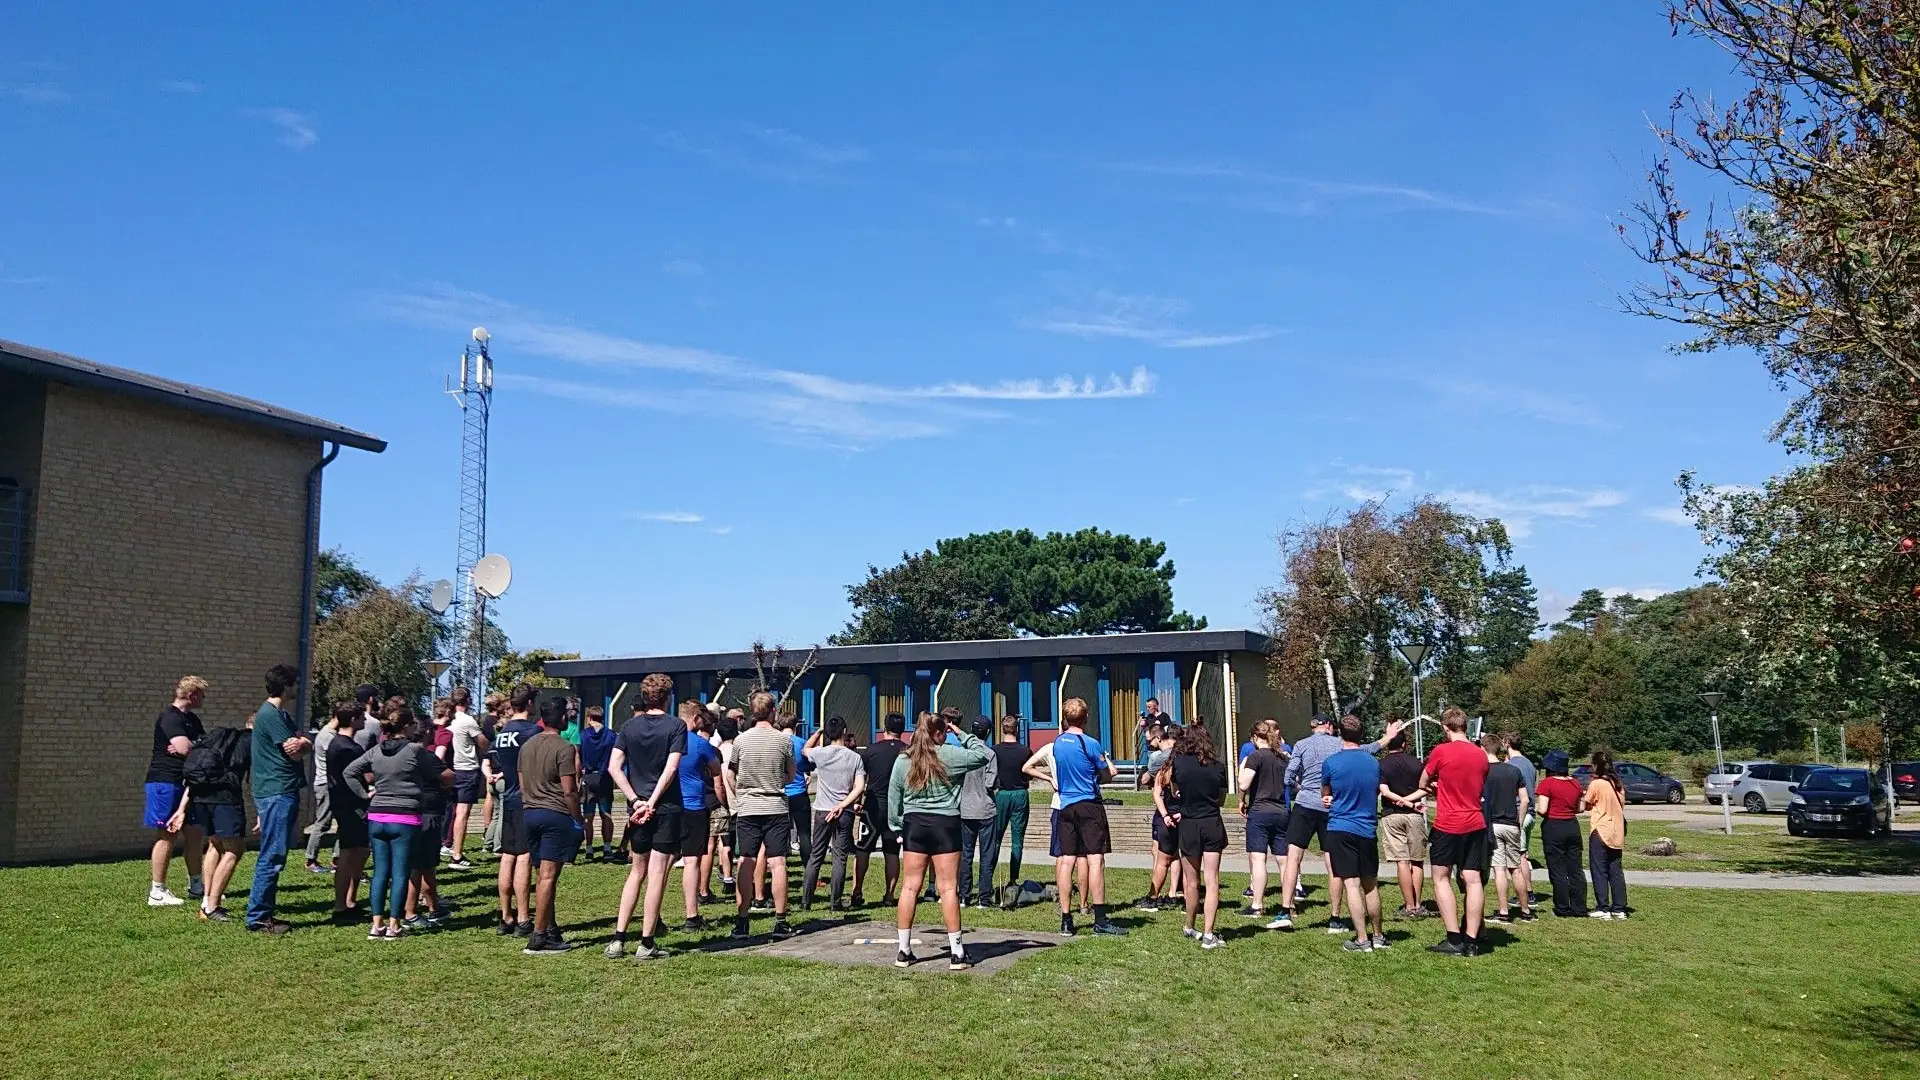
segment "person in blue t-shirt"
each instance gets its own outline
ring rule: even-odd
[[[1321,804],[1327,815],[1326,847],[1332,870],[1330,894],[1344,889],[1356,938],[1342,946],[1346,951],[1367,952],[1386,947],[1378,886],[1377,813],[1381,783],[1379,764],[1370,749],[1363,747],[1364,729],[1358,717],[1346,716],[1339,723],[1340,750],[1325,759],[1320,768]]]
[[[1086,893],[1094,911],[1094,933],[1102,935],[1124,935],[1126,931],[1109,921],[1104,886],[1104,856],[1111,850],[1109,826],[1098,786],[1115,775],[1111,759],[1099,743],[1084,732],[1088,716],[1087,702],[1077,697],[1064,700],[1060,711],[1063,733],[1028,759],[1023,771],[1052,785],[1058,797],[1056,879],[1061,911],[1061,934],[1072,937],[1075,931],[1070,909],[1075,861],[1086,859]]]
[[[702,930],[707,925],[699,910],[702,886],[708,879],[711,866],[709,838],[712,812],[718,803],[715,793],[715,782],[719,774],[720,753],[701,731],[707,711],[698,700],[689,699],[679,703],[678,716],[687,728],[686,747],[677,766],[681,808],[681,868],[686,920],[683,929]]]
[[[783,713],[776,720],[777,725],[788,732],[791,738],[796,766],[793,776],[783,790],[787,799],[791,831],[798,844],[798,852],[804,855],[811,850],[812,808],[808,793],[806,774],[812,771],[812,766],[805,758],[805,739],[797,733],[799,717]]]
[[[617,734],[604,723],[604,707],[594,704],[584,711],[584,724],[579,733],[579,748],[581,776],[581,810],[589,824],[585,844],[591,857],[591,837],[594,818],[598,817],[602,836],[601,859],[614,862],[616,850],[612,841],[614,824],[612,813],[614,783],[609,771],[611,755],[617,741]]]

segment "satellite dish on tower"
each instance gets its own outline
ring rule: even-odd
[[[472,572],[472,579],[475,590],[488,599],[497,599],[507,591],[512,577],[510,564],[505,557],[497,554],[487,554],[476,563]]]
[[[433,583],[430,589],[428,604],[431,611],[436,614],[443,614],[450,608],[454,596],[452,582],[443,579]]]

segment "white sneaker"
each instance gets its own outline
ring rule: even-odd
[[[1201,937],[1200,942],[1202,948],[1206,950],[1212,950],[1224,947],[1225,942],[1215,934],[1206,934]]]
[[[1589,912],[1589,917],[1593,919],[1606,920],[1612,918],[1609,912],[1602,910],[1594,910]]]
[[[1193,927],[1184,927],[1182,932],[1184,937],[1197,940],[1202,937],[1201,933]]]
[[[1624,921],[1628,919],[1628,913],[1624,911],[1612,913],[1611,918],[1617,921]]]
[[[163,885],[152,885],[147,901],[149,907],[181,906],[186,902]]]
[[[450,846],[443,845],[440,849],[440,856],[445,859],[451,859],[455,854],[454,849]]]

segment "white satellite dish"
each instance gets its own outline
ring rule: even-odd
[[[472,580],[475,589],[486,598],[497,599],[506,592],[511,582],[511,568],[507,558],[498,554],[489,554],[482,557],[475,565],[472,572]]]
[[[444,614],[451,606],[453,599],[453,586],[450,581],[443,579],[435,582],[431,585],[428,601],[429,608],[436,614]]]

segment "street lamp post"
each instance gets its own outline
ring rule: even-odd
[[[430,698],[437,697],[440,677],[452,666],[449,661],[435,659],[423,662],[423,667],[430,680]]]
[[[1415,731],[1417,757],[1424,759],[1424,743],[1421,719],[1422,714],[1421,691],[1421,669],[1424,660],[1431,650],[1431,646],[1424,643],[1402,643],[1396,647],[1411,668],[1413,687],[1413,724]]]
[[[1698,698],[1710,709],[1711,725],[1716,757],[1716,775],[1725,776],[1721,735],[1718,720],[1718,710],[1725,697],[1724,693],[1715,691],[1698,693]],[[1721,804],[1723,811],[1723,829],[1726,835],[1732,836],[1731,813],[1731,789],[1723,793]]]

